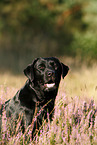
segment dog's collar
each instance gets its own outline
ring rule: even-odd
[[[30,83],[29,88],[30,86],[31,90],[33,90],[36,95],[36,99],[32,100],[36,103],[38,104],[36,105],[43,104],[45,103],[45,100],[40,101],[38,97],[39,95],[40,97],[40,92],[35,90],[32,83]]]
[[[37,99],[35,100],[38,100],[38,99],[37,95],[38,96],[41,94],[37,92],[34,88],[34,86],[33,88],[31,82],[30,85],[29,85],[32,91],[33,90],[35,92],[36,96]],[[34,101],[36,102],[38,101],[36,101]]]

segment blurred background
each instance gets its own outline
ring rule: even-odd
[[[84,63],[90,66],[93,63],[97,61],[97,0],[41,0],[0,0],[0,72],[8,71],[17,74],[21,74],[23,69],[25,68],[27,64],[31,62],[35,57],[45,57],[54,56],[58,57],[65,62],[66,60],[68,64],[70,60],[74,64],[79,66]]]

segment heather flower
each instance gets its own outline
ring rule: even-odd
[[[5,144],[13,144],[18,145],[22,144],[27,145],[25,144],[32,145],[50,145],[54,144],[71,145],[75,144],[76,145],[82,145],[89,144],[87,145],[96,144],[97,142],[97,109],[95,103],[94,105],[94,100],[90,100],[92,101],[88,104],[85,100],[84,104],[78,97],[71,99],[70,100],[67,96],[66,98],[66,94],[62,94],[61,96],[57,96],[56,101],[56,103],[54,109],[54,114],[52,122],[51,123],[49,119],[49,115],[47,112],[47,123],[44,119],[43,122],[43,126],[38,130],[39,134],[37,133],[32,142],[31,135],[33,128],[33,123],[37,118],[37,117],[41,112],[41,110],[36,114],[35,115],[31,125],[26,129],[24,134],[22,134],[21,129],[21,119],[20,117],[17,121],[17,124],[11,124],[11,120],[9,119],[7,122],[5,110],[3,113],[2,123],[3,123],[2,133],[1,140],[2,145]],[[6,86],[6,90],[2,89],[0,104],[4,102],[3,95],[3,94],[6,95],[9,91],[9,90]]]

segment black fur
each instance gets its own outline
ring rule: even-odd
[[[52,117],[52,113],[51,113],[54,108],[54,104],[58,89],[61,78],[61,75],[63,78],[67,75],[69,68],[58,60],[59,59],[52,57],[48,57],[50,58],[39,58],[35,59],[32,63],[28,65],[26,69],[24,69],[24,73],[27,77],[28,79],[23,88],[20,89],[13,98],[9,100],[5,103],[5,107],[6,113],[7,118],[11,117],[13,121],[17,119],[18,119],[19,115],[22,115],[22,122],[21,122],[23,133],[26,127],[27,128],[32,122],[36,111],[37,116],[37,120],[35,121],[34,122],[32,134],[32,139],[36,128],[39,129],[39,127],[42,123],[42,119],[44,118],[45,120],[47,117],[47,111],[50,115],[50,120]]]

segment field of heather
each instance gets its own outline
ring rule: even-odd
[[[94,67],[88,68],[84,66],[75,70],[72,66],[68,74],[65,78],[65,79],[61,81],[58,94],[56,98],[55,107],[55,111],[54,115],[53,120],[50,124],[49,117],[48,118],[48,123],[46,123],[43,119],[43,125],[40,129],[40,135],[36,135],[33,141],[31,141],[31,126],[26,130],[25,134],[22,134],[19,124],[21,120],[18,120],[18,124],[13,132],[11,131],[10,123],[6,121],[5,116],[3,119],[3,129],[0,135],[0,144],[4,145],[34,145],[32,144],[41,145],[57,145],[55,144],[62,145],[96,145],[97,143],[97,118],[96,114],[97,110],[96,105],[97,107],[97,66],[95,65]],[[17,91],[17,90],[23,86],[27,78],[22,75],[23,76],[16,76],[9,73],[5,73],[7,74],[0,74],[0,104],[1,104],[5,101],[13,96]],[[27,136],[24,135],[27,134]]]

